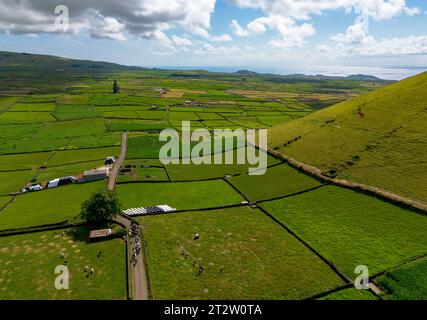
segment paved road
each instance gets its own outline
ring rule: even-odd
[[[130,262],[130,267],[133,272],[133,300],[148,300],[148,289],[146,273],[144,261],[144,257],[142,253],[143,248],[137,256],[137,262],[135,266]],[[125,226],[129,231],[132,220],[121,215],[118,215],[115,220],[120,224]],[[130,256],[133,252],[128,252]],[[130,257],[127,258],[131,261]]]
[[[128,140],[128,133],[123,133],[120,154],[113,167],[110,171],[109,174],[108,189],[110,190],[114,190],[119,170],[123,163],[126,157]]]
[[[144,257],[141,251],[137,256],[136,264],[134,266],[131,262],[131,269],[133,273],[133,300],[148,300],[148,291],[147,280],[144,261]],[[116,185],[117,178],[119,170],[123,163],[126,157],[128,140],[128,133],[123,133],[120,154],[109,174],[108,189],[110,190],[114,190]],[[129,231],[131,226],[132,220],[121,215],[118,215],[115,219],[116,222],[124,226],[127,230],[127,237],[129,241]],[[131,250],[128,257],[129,261],[132,254]]]

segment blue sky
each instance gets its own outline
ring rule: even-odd
[[[112,0],[63,0],[69,15],[68,25],[54,24],[56,18],[63,22],[67,12],[61,11],[55,14],[56,0],[37,1],[33,0],[19,1],[0,0],[0,50],[49,54],[75,58],[111,61],[128,65],[167,67],[199,67],[236,70],[243,68],[260,71],[283,73],[316,73],[335,74],[368,73],[391,78],[399,78],[422,71],[427,64],[427,1],[421,0],[224,0],[123,0],[119,2]]]

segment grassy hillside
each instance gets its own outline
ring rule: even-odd
[[[143,68],[129,67],[112,63],[86,60],[77,60],[59,57],[55,56],[21,53],[0,51],[0,66],[3,72],[9,70],[11,71],[16,70],[37,70],[47,72],[57,71],[66,72],[99,72],[125,71],[134,69],[139,71]]]
[[[319,168],[327,175],[363,183],[382,188],[424,202],[427,198],[427,137],[426,133],[427,113],[427,72],[382,88],[376,91],[319,111],[298,120],[273,127],[269,133],[269,146],[283,153]]]

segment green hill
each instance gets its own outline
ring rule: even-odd
[[[32,71],[53,72],[74,72],[72,73],[81,72],[109,72],[135,70],[141,70],[144,68],[123,66],[121,65],[112,63],[86,60],[77,60],[54,56],[46,55],[23,53],[0,51],[0,66],[2,72],[9,71],[21,71],[25,70]]]
[[[282,153],[319,168],[327,175],[366,184],[384,189],[426,203],[427,195],[427,72],[382,88],[376,91],[316,112],[298,120],[279,125],[269,130],[269,146]]]

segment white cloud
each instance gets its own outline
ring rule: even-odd
[[[245,36],[264,33],[268,28],[278,31],[281,37],[277,39],[272,40],[269,44],[275,47],[284,48],[299,47],[303,46],[307,37],[313,36],[316,32],[312,24],[305,23],[297,25],[295,20],[293,18],[285,17],[278,15],[272,15],[256,19],[247,24],[246,28],[242,28],[234,19],[231,24],[231,27],[236,35]]]
[[[283,25],[278,27],[282,37],[281,39],[272,40],[270,43],[272,46],[287,49],[294,47],[301,47],[306,43],[305,38],[312,36],[317,32],[312,25],[305,23],[301,25],[296,25],[292,23],[288,25]]]
[[[338,34],[331,37],[330,39],[339,43],[334,47],[320,46],[316,48],[321,52],[329,52],[330,54],[344,56],[374,56],[422,54],[426,54],[426,40],[427,36],[410,36],[402,38],[385,39],[377,40],[371,35],[369,35],[369,19],[372,18],[377,20],[388,19],[400,14],[404,13],[410,16],[421,13],[419,8],[408,8],[404,0],[395,0],[388,3],[382,3],[383,1],[378,2],[379,8],[376,12],[371,6],[360,10],[360,14],[356,19],[353,25],[348,28],[345,34]]]
[[[200,55],[229,55],[237,53],[241,51],[235,46],[228,47],[220,46],[215,46],[211,44],[207,43],[206,43],[201,46],[201,47],[194,50],[194,53]]]
[[[260,34],[265,32],[266,30],[266,25],[268,25],[269,19],[264,18],[260,18],[250,22],[247,26],[249,32],[253,34]]]
[[[247,30],[243,29],[237,21],[233,19],[231,22],[230,26],[232,30],[235,35],[243,37],[244,36],[249,36],[250,34],[251,33]]]
[[[356,44],[369,44],[374,42],[373,37],[369,35],[369,20],[366,16],[360,15],[356,20],[354,24],[348,28],[345,34],[338,34],[330,38],[335,41]]]
[[[325,53],[327,54],[333,52],[334,49],[330,46],[326,45],[319,45],[315,48],[321,53]]]
[[[207,38],[211,41],[218,42],[226,42],[231,41],[233,40],[231,36],[227,34],[221,34],[223,35],[214,36],[210,36]]]
[[[317,46],[317,50],[322,54],[324,54],[329,57],[352,57],[375,56],[411,55],[427,54],[427,35],[419,36],[414,36],[412,35],[407,37],[376,40],[372,37],[372,41],[368,43],[346,44],[341,42],[334,46],[322,45]]]
[[[92,37],[97,38],[101,38],[115,40],[120,40],[122,41],[127,39],[124,34],[125,30],[125,25],[121,23],[116,19],[111,17],[104,17],[99,14],[93,16],[91,21],[89,25],[89,31]]]
[[[360,55],[364,56],[383,55],[408,55],[427,54],[427,35],[421,36],[414,36],[412,35],[407,37],[401,38],[383,39],[375,42],[369,45],[363,46],[359,48],[356,48],[356,52]]]
[[[171,38],[174,44],[178,46],[193,46],[194,44],[190,38],[186,37],[181,37],[174,35]]]
[[[408,16],[418,15],[416,14],[421,14],[422,12],[420,8],[416,7],[410,8],[406,7],[405,6],[404,11]]]
[[[232,0],[236,5],[243,8],[247,8],[258,9],[264,12],[265,16],[256,19],[248,23],[246,27],[242,27],[236,20],[232,20],[230,27],[236,36],[246,36],[263,33],[269,28],[278,31],[280,38],[272,40],[270,44],[283,48],[289,48],[294,46],[299,47],[305,43],[305,38],[309,37],[315,34],[315,29],[313,25],[303,21],[310,20],[313,15],[320,15],[327,11],[336,10],[344,10],[348,13],[353,12],[359,15],[353,25],[348,28],[346,33],[334,36],[334,40],[350,43],[363,43],[367,44],[372,43],[373,39],[368,33],[369,19],[380,20],[390,19],[404,13],[411,16],[420,13],[420,9],[407,7],[405,0],[297,0]]]
[[[93,37],[123,40],[126,33],[148,38],[158,39],[167,45],[173,42],[165,36],[164,31],[174,26],[180,26],[194,34],[204,36],[209,36],[208,31],[216,0],[159,0],[155,1],[149,0],[61,0],[60,4],[68,6],[70,14],[70,25],[69,32],[77,32],[83,29],[87,29]],[[39,33],[58,33],[63,31],[57,29],[54,24],[55,18],[55,9],[58,4],[58,0],[19,0],[0,0],[0,31],[8,32],[14,34]]]
[[[248,8],[259,9],[269,14],[274,14],[293,18],[297,20],[308,20],[314,15],[319,15],[326,11],[331,10],[343,9],[349,12],[351,10],[359,14],[365,14],[378,20],[389,19],[400,14],[404,11],[414,14],[416,9],[407,7],[405,0],[297,0],[232,0],[235,4],[243,8]]]

